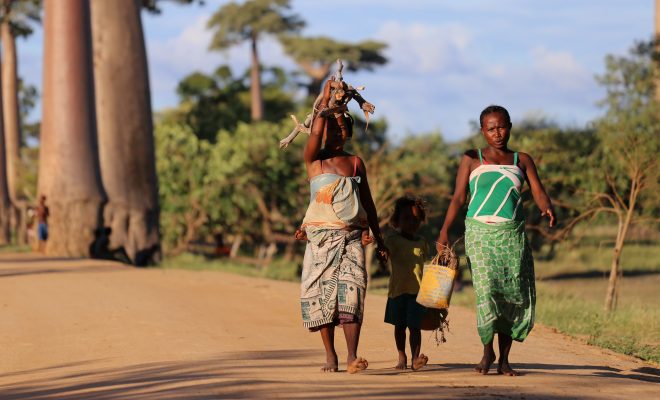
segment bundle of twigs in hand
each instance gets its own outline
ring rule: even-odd
[[[435,264],[444,266],[454,270],[458,268],[459,260],[457,256],[452,247],[445,244],[440,246],[437,254],[434,258]]]
[[[458,269],[459,263],[459,259],[454,250],[453,251],[453,246],[442,244],[432,262],[437,265],[441,265],[454,270]],[[434,332],[434,338],[436,345],[439,345],[446,342],[445,332],[449,332],[448,309],[439,309],[440,317],[440,325]]]
[[[364,99],[358,92],[358,90],[363,90],[364,86],[355,87],[343,81],[343,74],[342,76],[343,65],[342,61],[338,59],[338,72],[333,76],[331,84],[331,96],[327,107],[323,109],[319,109],[320,104],[323,97],[323,93],[319,94],[314,102],[312,112],[307,115],[305,121],[301,123],[294,114],[290,116],[296,125],[289,135],[278,143],[280,148],[286,148],[295,138],[301,131],[310,134],[312,125],[314,120],[317,116],[325,117],[333,114],[337,115],[346,112],[348,101],[353,100],[357,101],[364,113],[368,128],[369,118],[369,114],[373,114],[375,110],[375,106]]]

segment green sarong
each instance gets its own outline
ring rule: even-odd
[[[523,341],[532,329],[534,322],[534,309],[536,300],[533,258],[524,229],[525,221],[515,221],[496,223],[484,223],[471,218],[466,218],[465,247],[469,266],[471,270],[477,308],[477,328],[483,345],[492,342],[495,333],[507,334],[517,341]]]

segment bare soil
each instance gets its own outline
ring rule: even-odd
[[[436,347],[429,332],[423,332],[422,352],[429,356],[429,364],[419,372],[394,370],[397,359],[392,327],[382,322],[386,298],[368,294],[359,355],[369,360],[369,369],[357,374],[319,372],[325,360],[319,335],[302,328],[298,299],[299,287],[294,283],[265,280],[218,272],[130,268],[116,263],[85,260],[58,260],[27,254],[1,254],[0,265],[0,399],[203,399],[226,398],[444,398],[569,399],[653,399],[660,393],[660,372],[659,367],[579,342],[538,325],[524,344],[514,343],[510,361],[523,374],[518,377],[498,376],[494,365],[489,375],[481,376],[472,370],[481,357],[481,346],[476,332],[474,311],[459,307],[451,307],[448,342]],[[344,337],[339,331],[336,338],[341,371],[346,371]]]

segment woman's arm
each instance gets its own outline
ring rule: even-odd
[[[366,168],[362,159],[358,157],[358,161],[357,170],[361,179],[359,185],[360,201],[367,215],[368,224],[374,236],[377,247],[376,255],[383,265],[387,260],[389,252],[384,242],[380,228],[376,209],[369,187]]]
[[[556,225],[556,219],[550,198],[547,194],[544,187],[541,182],[533,159],[527,153],[519,153],[520,157],[520,164],[524,167],[526,179],[530,187],[534,201],[541,211],[541,216],[548,216],[550,220],[549,226],[552,227]]]
[[[321,116],[319,110],[313,110],[314,114],[313,123],[311,128],[311,132],[309,136],[304,150],[303,155],[309,177],[312,175],[310,170],[313,163],[319,159],[319,154],[323,140],[323,135],[326,124],[326,118]],[[327,108],[330,97],[331,80],[327,80],[323,90],[323,96],[318,106],[320,111]]]
[[[469,177],[471,170],[471,165],[473,161],[473,158],[469,156],[467,151],[463,156],[457,172],[454,194],[453,195],[445,216],[444,222],[437,240],[437,250],[440,251],[441,247],[448,245],[449,241],[448,236],[448,232],[454,222],[459,211],[464,205],[466,201],[469,181]]]

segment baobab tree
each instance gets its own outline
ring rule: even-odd
[[[40,194],[45,195],[50,209],[50,233],[46,248],[48,254],[59,256],[88,256],[90,245],[94,242],[96,229],[100,227],[102,206],[105,196],[101,182],[98,160],[95,125],[92,66],[89,0],[68,0],[64,8],[60,0],[44,0],[44,68],[40,154],[39,178],[38,186]]]
[[[21,134],[21,127],[18,92],[17,53],[15,39],[19,36],[29,36],[32,32],[31,23],[40,22],[40,0],[19,1],[15,0],[4,0],[0,5],[0,33],[3,57],[2,68],[2,78],[3,100],[2,107],[4,119],[4,128],[6,148],[7,178],[9,193],[13,204],[18,200],[16,190],[17,169],[20,156]]]
[[[8,187],[7,178],[7,169],[5,141],[4,126],[4,121],[1,112],[0,115],[0,244],[7,244],[10,240],[10,226],[11,204]],[[2,89],[0,86],[0,103],[2,103]]]
[[[141,265],[157,261],[160,247],[158,193],[155,163],[152,115],[146,53],[140,12],[142,0],[91,1],[96,112],[100,167],[103,184],[109,200],[104,209],[104,224],[112,229],[110,237],[110,248],[124,248],[132,262]]]
[[[263,101],[261,91],[260,66],[257,47],[258,41],[263,34],[278,34],[296,32],[306,25],[296,14],[289,14],[290,0],[249,0],[241,4],[231,2],[220,8],[211,18],[208,23],[208,28],[214,30],[214,33],[210,47],[211,50],[224,50],[245,41],[249,41],[251,48],[251,73],[250,77],[251,97],[251,117],[253,121],[263,120]]]

